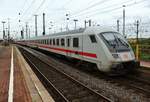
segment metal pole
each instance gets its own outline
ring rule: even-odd
[[[43,35],[45,35],[45,13],[43,13]]]
[[[125,5],[123,5],[123,33],[124,37],[126,37],[125,32]]]
[[[3,21],[2,20],[3,26],[3,39],[5,39],[5,29],[4,24],[7,22]]]
[[[22,33],[24,33],[22,28],[21,33],[21,39],[24,39],[24,34]]]
[[[51,32],[51,30],[52,28],[49,28],[49,36]]]
[[[26,40],[28,37],[28,22],[26,22]]]
[[[138,37],[139,31],[139,21],[137,19],[137,25],[136,23],[137,28],[137,32],[135,33],[137,33],[136,38],[136,59],[139,60],[139,53],[140,55],[139,51],[140,53],[139,48],[139,41]]]
[[[8,17],[8,42],[10,38],[10,22],[9,21],[10,19]]]
[[[75,30],[76,28],[76,22],[79,20],[75,19],[74,18],[75,26]]]
[[[35,34],[36,38],[38,34],[37,27],[37,16],[39,15],[34,15],[35,17]]]
[[[91,27],[91,20],[89,20],[89,27]]]
[[[136,34],[137,32],[136,41],[138,45],[139,42],[138,36],[139,34],[139,21],[137,19],[137,30]]]
[[[119,26],[119,20],[117,20],[117,30],[119,33],[119,28],[120,24]]]
[[[66,31],[70,30],[69,29],[68,25],[69,17],[68,18],[69,14],[66,14],[66,22],[67,20],[66,25]]]
[[[6,32],[5,35],[6,33],[5,37],[8,38],[8,28],[4,28],[6,29]]]
[[[84,21],[85,27],[86,29],[86,25],[87,21],[86,20]]]

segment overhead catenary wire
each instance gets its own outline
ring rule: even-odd
[[[110,6],[108,6],[101,8],[90,11],[83,12],[82,14],[82,12],[72,15],[75,16],[80,16],[86,14],[92,13],[96,11],[99,11],[111,8],[115,6],[115,7],[119,5],[120,5],[120,3],[116,3]],[[122,4],[130,2],[132,0],[128,0],[128,1],[121,2]]]
[[[32,0],[31,4],[29,6],[25,11],[25,12],[22,13],[25,14],[26,14],[35,2],[37,0]]]
[[[93,16],[91,18],[94,16],[97,16],[98,14],[98,16],[102,14],[107,13],[114,11],[121,10],[122,9],[122,5],[118,6],[115,5],[111,6],[107,6],[106,8],[102,9],[93,10],[92,8],[95,8],[93,7],[88,9],[80,13],[79,12],[77,17],[76,15],[76,19],[78,16],[79,18],[82,17],[82,18],[86,16],[91,17],[89,16]],[[40,13],[41,11],[41,9],[40,8],[42,7],[38,7],[35,12],[37,13],[40,9]],[[42,2],[46,1],[44,0],[39,4],[43,6],[45,4]],[[135,3],[136,2],[130,4],[136,5],[135,4],[138,4],[139,0],[138,1]],[[32,13],[34,14],[32,15],[31,16],[29,19],[28,20],[32,19],[30,18],[36,13]],[[72,15],[69,16],[73,18],[74,15],[70,14]],[[126,5],[126,7],[131,7],[128,5]],[[143,1],[147,1],[145,0],[140,0],[142,2]],[[73,0],[68,0],[68,2],[71,1]],[[101,5],[103,4],[100,4],[97,6]],[[89,11],[91,10],[94,12]],[[123,1],[126,2],[128,1]],[[77,16],[77,13],[76,14]],[[61,19],[62,21],[62,18]]]
[[[30,19],[34,16],[33,15],[37,14],[37,13],[42,6],[43,6],[46,0],[43,0],[35,11],[27,20],[27,21],[32,20]]]
[[[90,16],[88,17],[93,16],[100,14],[108,13],[119,9],[122,9],[122,5],[118,6],[120,7],[110,8],[106,10],[100,11],[98,11],[97,13],[89,14],[88,12],[86,16]],[[126,7],[130,7],[131,6],[136,5],[145,1],[148,1],[146,0],[139,0],[141,1],[130,3],[131,4],[126,4]],[[80,16],[76,16],[79,17],[81,16],[84,17],[83,15],[78,15]]]
[[[98,6],[106,2],[106,1],[110,1],[108,0],[104,0],[97,2],[83,9],[79,10],[78,10],[74,13],[73,12],[73,16],[75,14],[79,14],[80,13],[88,10],[96,6]]]
[[[23,12],[24,10],[25,5],[26,5],[28,0],[24,0],[23,5],[22,4],[20,12]]]
[[[23,12],[22,13],[21,19],[22,17],[23,19],[23,17],[30,9],[35,2],[37,0],[32,0],[31,4],[29,5],[27,9]]]
[[[62,6],[61,8],[65,8],[66,5],[70,4],[73,0],[67,0]]]

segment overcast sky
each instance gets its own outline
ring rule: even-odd
[[[74,24],[73,19],[78,19],[77,27],[84,27],[84,22],[85,18],[87,20],[91,19],[93,24],[98,25],[96,24],[102,25],[109,26],[111,27],[116,26],[116,20],[119,19],[120,21],[120,25],[122,25],[122,13],[123,9],[122,5],[126,5],[125,10],[126,10],[126,14],[127,34],[129,31],[128,26],[133,28],[131,32],[135,33],[134,32],[134,23],[137,19],[140,20],[141,26],[141,33],[142,33],[148,29],[149,25],[145,25],[150,22],[150,0],[0,0],[0,21],[4,21],[8,22],[8,18],[10,19],[11,33],[13,33],[13,37],[18,31],[18,36],[20,36],[20,29],[25,28],[25,21],[26,23],[27,21],[31,31],[31,36],[34,36],[34,17],[33,15],[37,14],[38,16],[38,35],[41,35],[42,29],[42,13],[44,12],[46,15],[46,34],[49,34],[49,32],[55,32],[53,31],[59,32],[61,27],[65,30],[66,24],[66,14],[69,14],[70,21],[69,22],[69,28],[72,29],[74,28]],[[53,27],[54,28],[49,31],[50,24],[51,20],[53,23]],[[0,39],[2,36],[2,24],[1,22],[0,29]],[[145,35],[143,34],[145,37],[150,35],[146,33]],[[21,22],[19,24],[19,20],[20,18]],[[7,23],[6,22],[5,27],[7,27]],[[134,34],[132,35],[128,35],[130,36],[134,36]]]

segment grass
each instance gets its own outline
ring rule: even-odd
[[[140,45],[140,54],[139,59],[145,61],[150,61],[150,53],[148,53],[142,50],[144,49],[148,49],[150,50],[149,48],[150,46],[150,45]],[[136,52],[136,48],[135,44],[131,44],[132,50],[133,48],[134,53]],[[136,55],[137,54],[135,54],[135,55]]]
[[[140,56],[140,60],[149,61],[150,61],[150,54],[149,54],[142,52]]]

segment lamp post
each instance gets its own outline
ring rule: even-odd
[[[79,20],[75,19],[74,18],[75,26],[75,30],[76,28],[76,22]]]

